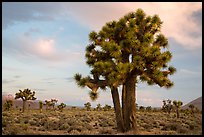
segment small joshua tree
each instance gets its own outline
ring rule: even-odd
[[[13,104],[13,101],[11,100],[6,100],[6,102],[4,104],[4,110],[8,111],[12,108]]]
[[[43,104],[43,102],[41,101],[39,101],[39,106],[40,112],[42,112]]]
[[[62,113],[63,110],[66,106],[66,104],[62,103],[59,105],[58,104],[58,108]]]
[[[92,103],[88,102],[84,104],[84,107],[87,109],[85,110],[89,110],[87,111],[91,110],[91,104]]]
[[[146,109],[146,111],[150,112],[151,110],[152,112],[152,107],[151,106],[147,106]]]
[[[140,111],[144,111],[145,109],[145,107],[144,106],[140,106],[139,109]]]
[[[55,104],[59,101],[56,99],[51,99],[51,105],[53,108],[54,111]]]
[[[173,107],[173,105],[171,104],[171,100],[169,99],[167,100],[163,100],[163,104],[162,109],[164,112],[168,112],[169,115],[171,111]]]
[[[194,116],[194,110],[195,106],[192,104],[191,103],[188,107],[190,108],[192,116],[193,114]]]
[[[179,118],[179,110],[180,108],[183,104],[183,102],[174,100],[173,103],[174,107],[176,108],[177,118]]]
[[[101,104],[97,104],[96,110],[102,110]]]
[[[107,111],[111,110],[111,106],[107,104],[103,107],[104,112],[105,111]]]
[[[35,96],[34,98],[35,94],[35,91],[32,92],[31,90],[27,88],[27,89],[22,90],[24,91],[19,90],[20,92],[15,94],[15,99],[17,99],[21,98],[23,101],[23,113],[25,111],[26,101],[29,100],[36,100]]]
[[[46,110],[50,109],[50,108],[52,105],[51,101],[45,100]]]

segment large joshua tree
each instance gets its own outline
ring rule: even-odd
[[[15,94],[15,99],[17,99],[21,98],[23,102],[23,113],[25,111],[26,101],[29,100],[36,100],[35,96],[34,98],[35,94],[35,91],[32,92],[31,90],[27,88],[27,89],[22,90],[24,91],[20,90],[18,91],[21,91]]]
[[[86,48],[86,63],[91,67],[90,76],[84,77],[80,74],[75,74],[75,79],[78,85],[82,87],[86,86],[91,89],[90,94],[92,98],[97,96],[99,88],[103,89],[110,88],[112,96],[118,130],[123,131],[127,131],[132,129],[136,129],[136,118],[135,114],[136,110],[136,99],[135,95],[136,89],[136,84],[139,82],[146,82],[150,85],[156,84],[162,87],[170,88],[173,84],[167,76],[173,74],[176,70],[175,68],[166,64],[172,59],[172,54],[168,50],[168,40],[160,31],[162,23],[158,15],[151,16],[147,16],[141,8],[136,11],[128,14],[116,21],[112,21],[105,24],[99,32],[92,31],[89,35],[90,44]],[[122,110],[121,108],[118,90],[118,86],[122,86]]]

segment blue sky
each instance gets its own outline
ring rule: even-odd
[[[129,12],[135,11],[139,8],[142,8],[148,16],[158,14],[163,22],[162,29],[163,34],[167,36],[169,41],[169,49],[173,55],[172,61],[169,64],[177,68],[177,72],[169,78],[176,84],[171,89],[160,88],[156,85],[150,86],[144,83],[138,83],[136,90],[136,100],[139,105],[148,106],[161,107],[163,99],[180,100],[185,104],[198,97],[202,96],[202,6],[201,2],[192,3],[188,2],[176,3],[157,2],[151,3],[147,2],[143,3],[137,2],[117,2],[99,3],[101,2],[83,3],[73,3],[69,2],[65,3],[33,3],[29,2],[7,3],[3,2],[2,7],[2,94],[11,94],[13,95],[21,89],[29,88],[36,91],[36,97],[41,100],[56,98],[61,102],[64,102],[69,105],[83,106],[88,100],[95,107],[97,103],[112,105],[112,98],[109,90],[105,91],[99,91],[99,97],[97,101],[91,101],[88,94],[89,88],[79,88],[73,79],[74,73],[80,73],[84,76],[89,75],[89,68],[85,61],[85,49],[89,42],[88,35],[92,30],[98,31],[107,22],[113,20],[117,20]]]

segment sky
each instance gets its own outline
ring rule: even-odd
[[[91,31],[99,31],[106,22],[117,20],[130,12],[134,12],[139,8],[143,9],[146,14],[152,16],[156,14],[160,17],[163,22],[161,31],[168,39],[169,45],[168,49],[172,53],[173,57],[169,64],[175,67],[178,71],[169,78],[175,83],[171,89],[161,88],[157,85],[149,86],[145,83],[138,83],[136,89],[136,103],[140,106],[144,106],[161,107],[163,99],[180,100],[185,104],[201,96],[202,96],[202,2],[196,2],[144,2],[76,2],[78,3],[70,2],[17,2],[3,2],[2,5],[2,95],[9,94],[15,95],[15,93],[26,88],[36,92],[36,96],[38,100],[50,100],[52,97],[58,99],[58,103],[63,102],[68,105],[77,106],[82,106],[89,101],[94,108],[99,102],[103,107],[106,104],[113,106],[111,94],[109,88],[105,91],[99,91],[99,98],[95,101],[91,101],[88,93],[90,89],[78,87],[73,78],[74,74],[80,73],[84,76],[89,75],[90,69],[86,63],[85,54],[85,49],[89,42],[88,36]],[[121,95],[121,91],[118,93]]]

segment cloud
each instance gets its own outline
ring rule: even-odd
[[[56,40],[51,38],[45,38],[39,37],[41,38],[36,38],[28,37],[23,35],[19,35],[12,39],[11,41],[10,38],[3,37],[3,55],[6,56],[10,55],[14,56],[18,59],[22,61],[28,60],[37,61],[49,66],[56,67],[66,64],[68,65],[71,64],[66,62],[76,61],[74,62],[80,61],[79,58],[83,58],[83,54],[80,52],[72,50],[61,50],[59,49],[60,45],[57,45]]]
[[[64,4],[64,8],[65,6],[70,12],[68,13],[72,15],[82,23],[88,25],[91,29],[98,30],[107,22],[112,20],[116,20],[123,16],[129,12],[134,12],[137,8],[141,8],[149,15],[153,15],[158,14],[163,22],[163,26],[162,31],[166,36],[174,38],[175,40],[183,46],[188,49],[192,49],[201,47],[202,43],[202,33],[200,27],[203,24],[197,22],[202,20],[202,14],[201,10],[202,8],[202,4],[197,2],[195,3],[185,2],[187,3],[168,2],[170,3],[164,2],[165,3],[160,2],[146,3],[137,2],[133,3],[134,2],[127,3],[123,2],[123,3],[117,2],[119,3],[114,3],[108,2],[110,3],[78,3]],[[195,15],[197,13],[197,18],[195,21]]]
[[[202,15],[202,3],[196,2],[159,2],[123,2],[98,2],[84,3],[86,2],[76,3],[72,2],[66,3],[58,2],[60,3],[39,3],[3,3],[2,17],[3,25],[3,29],[17,22],[40,21],[51,21],[56,20],[60,18],[70,20],[68,19],[73,19],[77,20],[82,24],[89,27],[93,30],[99,30],[107,22],[113,20],[117,20],[122,17],[129,12],[137,11],[135,9],[141,8],[149,15],[158,14],[163,22],[162,32],[167,36],[174,39],[183,46],[188,49],[200,48],[202,44],[202,34],[201,30],[202,22],[201,23]]]
[[[36,91],[39,93],[39,91],[47,91],[47,89],[41,88],[35,88],[31,90]]]
[[[17,79],[21,77],[22,76],[17,75],[13,77]]]
[[[3,3],[2,4],[2,25],[3,29],[5,29],[19,22],[39,21],[52,21],[56,19],[61,8],[60,9],[57,3],[45,2],[47,3],[29,2],[30,3],[26,2],[5,2]],[[50,10],[51,9],[53,10]]]
[[[185,75],[192,75],[190,76],[194,75],[195,76],[200,75],[200,72],[188,70],[186,69],[181,69],[179,70],[180,74]]]
[[[74,78],[72,77],[68,77],[64,78],[64,79],[69,82],[73,82],[74,80]]]
[[[23,69],[21,69],[12,67],[8,66],[10,67],[6,66],[2,66],[2,71],[19,71]]]
[[[7,84],[15,82],[17,80],[11,80],[3,79],[2,82],[2,84]]]
[[[40,33],[42,31],[38,28],[30,28],[29,30],[24,33],[24,35],[28,37],[32,35],[34,33]]]

